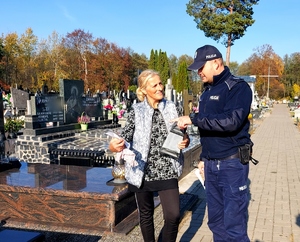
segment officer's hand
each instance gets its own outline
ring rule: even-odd
[[[181,116],[181,117],[171,120],[171,122],[177,122],[177,124],[180,129],[184,129],[187,128],[188,125],[192,124],[192,122],[189,116]]]

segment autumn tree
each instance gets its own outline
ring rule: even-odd
[[[16,80],[16,84],[21,85],[21,80],[26,86],[31,88],[32,87],[36,86],[37,82],[36,73],[36,61],[35,63],[36,55],[36,51],[38,39],[33,33],[33,29],[29,28],[25,31],[25,33],[21,35],[19,42],[20,50],[20,56],[19,69],[21,73],[20,79]]]
[[[33,33],[32,29],[29,28],[19,37],[17,33],[10,33],[2,38],[4,49],[4,56],[2,59],[2,63],[4,67],[3,79],[6,84],[11,85],[24,86],[29,89],[36,86],[36,80],[37,82],[36,73],[36,59],[37,51],[36,53],[37,43],[37,37]]]
[[[5,53],[3,44],[3,40],[4,39],[0,38],[0,81],[3,80],[4,72],[5,65],[4,64],[4,59]]]
[[[88,59],[93,39],[93,37],[90,33],[80,29],[77,29],[72,32],[67,34],[65,38],[63,40],[64,46],[68,49],[68,53],[67,54],[69,58],[68,64],[71,64],[72,66],[71,78],[78,79],[83,75],[83,77],[86,86],[89,86],[88,79],[89,70],[88,63]]]
[[[36,59],[37,65],[37,75],[39,88],[46,84],[50,90],[59,91],[59,79],[63,79],[68,78],[66,72],[63,71],[62,63],[64,59],[65,49],[62,43],[62,37],[58,33],[54,31],[46,40],[41,40],[38,45],[38,54]]]
[[[242,1],[236,0],[226,0],[222,1],[216,0],[190,0],[187,6],[186,12],[191,16],[193,16],[195,21],[197,25],[196,27],[204,32],[205,36],[213,39],[218,42],[221,40],[223,45],[227,48],[226,57],[226,65],[228,66],[230,62],[230,55],[231,47],[235,41],[241,38],[245,33],[248,27],[252,25],[255,22],[252,17],[253,13],[253,7],[251,6],[258,4],[259,0],[246,0]]]
[[[94,56],[91,61],[91,65],[94,71],[94,75],[93,77],[96,83],[95,87],[95,90],[106,91],[108,91],[107,79],[108,71],[109,60],[107,57],[111,50],[111,45],[109,41],[103,38],[96,38],[93,43],[93,51]]]
[[[117,45],[113,44],[112,43],[111,61],[110,66],[112,69],[112,75],[111,84],[113,88],[119,90],[125,89],[123,90],[127,90],[131,79],[130,74],[132,67],[131,57],[126,49],[118,47]]]
[[[45,40],[38,41],[30,28],[20,37],[15,33],[9,34],[0,38],[2,43],[3,56],[0,60],[0,70],[2,66],[3,72],[1,78],[9,85],[17,84],[29,89],[33,92],[39,89],[45,84],[52,90],[59,91],[58,79],[84,79],[85,83],[85,89],[89,88],[91,92],[111,90],[118,89],[116,90],[126,89],[133,82],[133,78],[137,76],[137,72],[148,68],[148,61],[145,55],[139,55],[128,49],[122,48],[104,39],[100,38],[94,39],[92,35],[82,30],[76,30],[63,37],[54,32]]]
[[[131,54],[132,60],[132,64],[134,68],[135,71],[138,71],[140,72],[147,69],[149,64],[148,61],[148,60],[145,54],[141,54],[141,55],[137,53],[133,52]],[[134,74],[134,76],[138,73],[136,72]]]
[[[229,66],[228,66],[230,70],[233,75],[237,75],[237,74],[239,67],[238,63],[236,61],[234,62],[230,62]]]
[[[255,74],[250,71],[252,71],[251,68],[253,67],[251,67],[253,63],[250,61],[250,57],[240,65],[238,66],[237,73],[235,73],[239,76],[244,76],[242,75],[246,76],[253,75]]]
[[[46,39],[38,41],[31,28],[19,37],[16,33],[11,33],[0,38],[2,45],[0,45],[0,51],[2,56],[0,66],[3,70],[1,76],[5,84],[10,85],[21,85],[33,92],[40,90],[45,83],[50,90],[59,91],[59,79],[84,79],[85,83],[85,89],[89,88],[92,93],[99,91],[110,91],[114,90],[119,91],[127,88],[134,84],[134,80],[139,74],[143,70],[151,68],[160,72],[164,84],[166,84],[172,70],[173,84],[175,85],[177,77],[180,73],[186,72],[186,66],[183,68],[179,68],[181,62],[186,62],[187,66],[193,62],[193,58],[188,56],[172,57],[173,62],[167,57],[167,53],[163,51],[152,50],[150,60],[144,55],[139,55],[129,48],[122,48],[102,38],[98,38],[94,39],[92,35],[84,31],[79,29],[67,34],[66,36],[60,36],[55,31]],[[193,72],[187,72],[189,82],[185,82],[186,79],[181,77],[184,88],[193,86],[191,81],[195,79]]]
[[[145,54],[143,54],[141,55],[132,51],[131,50],[132,64],[132,69],[133,67],[131,74],[131,81],[130,85],[133,86],[133,85],[137,85],[137,79],[140,73],[144,70],[148,69],[149,63],[149,62]],[[135,87],[134,89],[136,89]]]
[[[260,97],[268,96],[269,91],[269,97],[273,99],[278,99],[284,95],[284,88],[283,84],[279,81],[283,74],[284,69],[284,65],[282,59],[274,52],[273,48],[269,45],[264,45],[255,49],[255,53],[250,56],[244,63],[242,63],[238,71],[239,75],[255,75],[256,77],[255,89]],[[275,77],[267,77],[269,76],[277,76]]]
[[[293,83],[292,90],[292,91],[291,95],[292,93],[292,97],[299,97],[300,93],[300,86],[299,85],[295,83],[294,85]]]
[[[19,73],[18,64],[18,58],[20,55],[19,38],[17,34],[15,33],[9,33],[3,38],[4,52],[5,56],[2,58],[4,67],[4,73],[3,77],[6,84],[11,85],[12,83],[16,83],[16,81],[18,78]]]
[[[93,70],[94,75],[92,79],[98,81],[93,81],[91,86],[92,90],[100,89],[102,91],[104,90],[109,92],[115,89],[119,91],[125,89],[123,90],[127,90],[135,74],[131,53],[132,53],[130,49],[121,48],[114,44],[109,42],[105,39],[101,38],[97,38],[94,42],[92,51],[91,66]]]
[[[291,56],[285,55],[284,58],[284,72],[281,80],[284,85],[285,89],[285,95],[290,96],[288,97],[293,98],[295,92],[293,88],[294,84],[300,85],[300,52],[297,52],[290,55]]]

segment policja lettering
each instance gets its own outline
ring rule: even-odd
[[[219,100],[219,96],[210,96],[210,100],[217,100],[218,101]]]
[[[217,57],[216,56],[216,54],[212,54],[210,55],[206,55],[206,59],[209,59]]]

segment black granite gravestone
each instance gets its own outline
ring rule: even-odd
[[[41,123],[58,122],[62,124],[64,121],[64,117],[62,99],[63,98],[58,95],[45,95],[42,94],[38,95],[34,96],[36,97],[31,97],[30,101],[31,107],[31,115],[34,116],[36,115],[35,121]]]
[[[82,98],[83,107],[85,114],[91,117],[98,117],[103,118],[103,109],[100,95],[99,95],[96,97],[87,96]]]
[[[83,107],[82,98],[84,91],[84,82],[83,80],[79,80],[59,79],[60,96],[63,97],[65,113],[65,124],[74,123],[76,123],[79,116],[81,116],[82,112],[84,111]]]

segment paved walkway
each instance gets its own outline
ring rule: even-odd
[[[264,117],[260,125],[256,128],[252,137],[254,144],[254,152],[253,157],[261,162],[256,166],[251,164],[249,177],[251,198],[249,209],[249,215],[248,232],[251,242],[300,242],[300,131],[294,124],[286,104],[277,104],[272,109],[270,113]],[[196,205],[192,211],[188,212],[181,223],[177,241],[184,242],[212,242],[212,235],[207,225],[207,214],[205,208],[205,197],[203,192],[203,188],[197,190],[197,193],[200,199],[198,206]],[[195,182],[197,178],[193,171],[180,182],[180,187],[181,193],[191,189],[191,186],[195,186]]]

